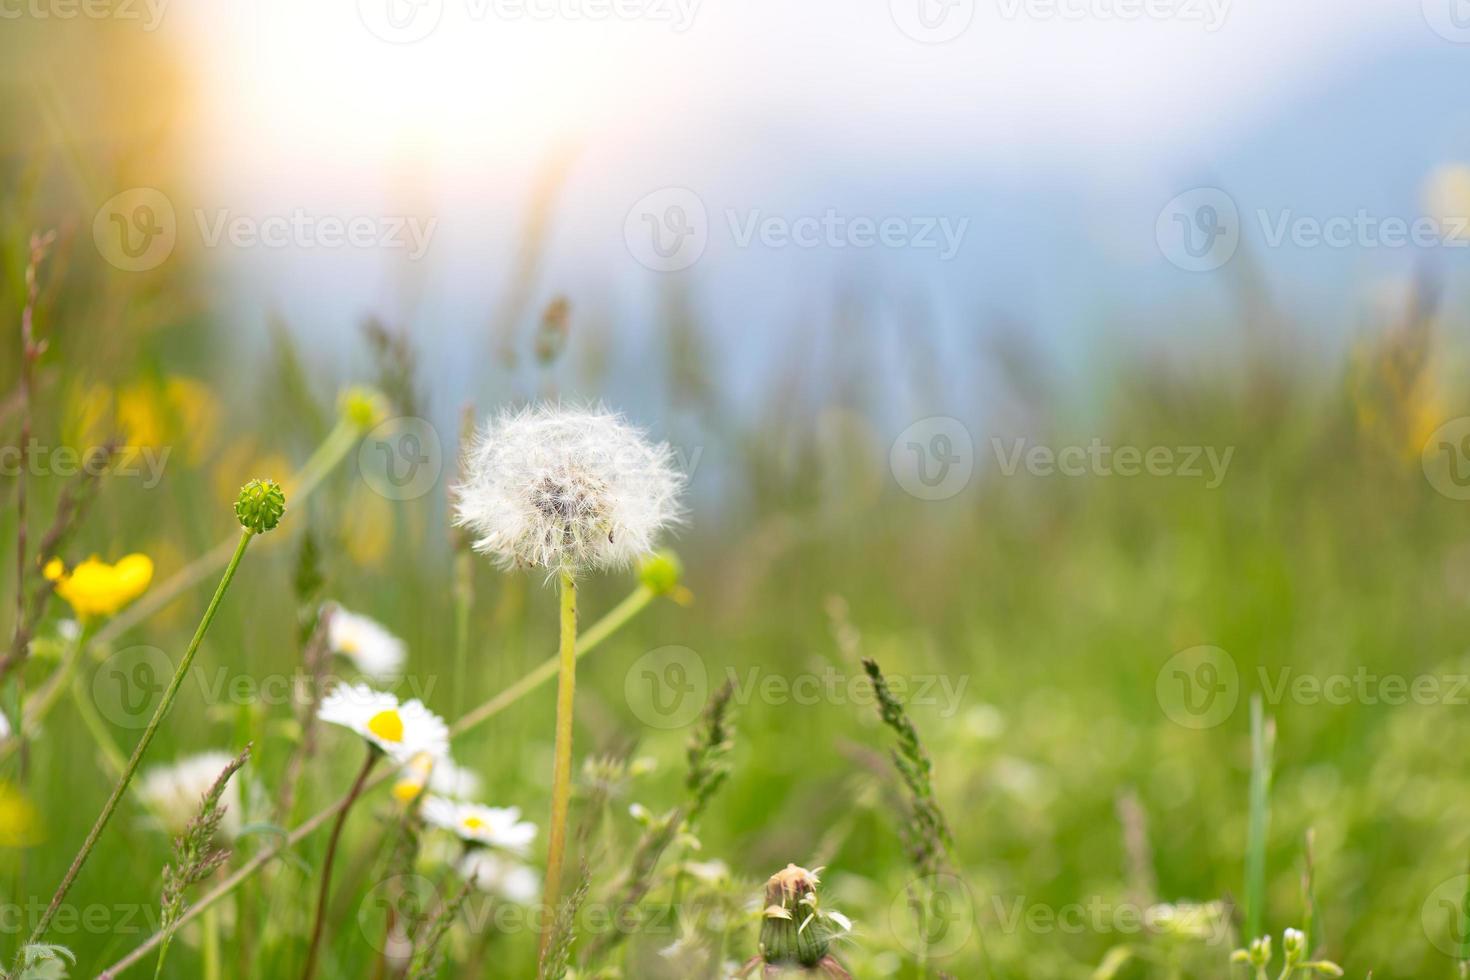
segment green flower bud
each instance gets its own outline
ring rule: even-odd
[[[1251,964],[1258,967],[1263,967],[1269,964],[1272,958],[1272,946],[1270,936],[1263,936],[1251,941],[1248,950],[1248,959]]]
[[[362,432],[366,432],[385,420],[389,413],[389,404],[385,396],[376,389],[368,386],[354,386],[343,391],[339,398],[339,410],[344,418]]]
[[[679,590],[683,573],[682,562],[672,550],[661,550],[646,557],[640,565],[638,572],[640,582],[651,591],[658,595],[670,595]]]
[[[279,484],[272,480],[251,480],[242,488],[235,505],[235,512],[241,524],[245,529],[258,533],[268,532],[277,526],[285,510],[285,495]]]
[[[763,912],[760,939],[761,956],[766,964],[815,967],[827,957],[832,939],[841,929],[819,910],[815,888],[819,882],[817,874],[794,865],[788,865],[786,869],[772,876],[766,885],[766,906]]]
[[[1305,947],[1305,937],[1303,932],[1293,928],[1289,928],[1284,931],[1282,944],[1287,966],[1292,967],[1300,964],[1307,954]]]

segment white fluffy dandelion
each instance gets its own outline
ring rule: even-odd
[[[363,684],[338,685],[322,701],[318,714],[321,720],[351,729],[399,763],[406,762],[422,752],[438,758],[448,752],[448,730],[443,720],[428,709],[417,699],[402,703],[391,693],[374,690]]]
[[[157,816],[168,833],[175,835],[183,833],[189,821],[199,812],[203,798],[233,759],[225,752],[209,751],[180,759],[173,764],[153,767],[143,773],[136,786],[136,791],[149,810]],[[241,827],[239,788],[232,776],[223,791],[219,801],[224,809],[219,828],[220,833],[227,838],[235,838]]]
[[[672,450],[664,443],[655,444],[619,417],[599,408],[581,410],[542,404],[503,414],[485,426],[465,455],[463,483],[456,488],[456,522],[474,532],[476,550],[498,558],[506,567],[533,566],[555,571],[622,567],[652,550],[662,529],[679,518],[678,496],[685,480],[675,467]]]
[[[450,831],[466,842],[497,848],[518,854],[525,854],[538,831],[534,824],[520,820],[521,812],[517,807],[499,808],[452,800],[437,796],[430,796],[425,799],[422,810],[423,817],[429,825]]]
[[[394,679],[400,675],[406,656],[406,645],[403,641],[373,619],[333,605],[328,621],[328,644],[333,653],[345,657],[365,676],[378,681]]]

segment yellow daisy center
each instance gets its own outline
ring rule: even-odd
[[[399,802],[407,804],[413,801],[418,795],[422,789],[422,784],[412,779],[400,779],[393,787],[392,794]]]
[[[387,709],[376,714],[368,721],[367,726],[368,731],[385,741],[397,743],[402,742],[404,731],[404,725],[401,717],[396,709]]]
[[[467,831],[477,831],[486,828],[486,822],[478,816],[472,815],[464,818],[463,825]]]

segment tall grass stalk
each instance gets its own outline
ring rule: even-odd
[[[1245,937],[1248,943],[1263,934],[1267,836],[1269,831],[1269,803],[1275,734],[1274,722],[1265,716],[1261,695],[1257,692],[1250,701],[1251,767],[1249,794],[1248,831],[1245,871],[1244,902]]]
[[[125,768],[92,828],[58,887],[49,905],[24,945],[38,944],[44,937],[70,889],[111,818],[173,702],[245,553],[256,532],[249,528],[244,528],[224,573],[196,631],[156,709]]]

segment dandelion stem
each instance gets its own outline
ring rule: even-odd
[[[560,609],[559,675],[557,701],[555,749],[552,790],[552,805],[548,836],[548,855],[542,902],[547,909],[553,910],[557,908],[565,851],[565,839],[570,797],[575,685],[577,617],[577,585],[569,571],[562,569],[559,574],[561,603]],[[544,959],[553,930],[548,926],[541,935],[540,957]]]
[[[334,860],[343,827],[350,808],[363,791],[369,776],[378,758],[379,751],[370,743],[366,760],[339,809],[329,839],[321,871],[321,880],[314,925],[305,968],[303,972],[303,980],[309,980],[315,974],[324,927]]]
[[[170,707],[233,578],[247,547],[254,535],[253,531],[245,528],[212,598],[160,702],[100,814],[57,889],[48,908],[41,917],[25,945],[32,945],[42,940],[68,892],[107,825]]]
[[[456,737],[478,726],[559,674],[560,655],[551,657],[509,687],[461,717],[450,729],[451,737]],[[575,653],[579,660],[635,616],[655,598],[656,593],[641,584],[617,606],[585,631],[577,638]]]
[[[345,808],[349,800],[343,797],[305,820],[272,846],[257,854],[213,888],[200,896],[180,917],[174,928],[181,927],[231,893],[276,858],[319,829]],[[458,737],[483,724],[550,680],[558,671],[559,655],[553,655],[517,681],[460,718],[450,729],[451,737]],[[640,584],[616,606],[581,634],[577,639],[576,657],[584,657],[635,616],[656,597],[656,592]],[[99,974],[99,980],[115,977],[140,961],[163,940],[163,932],[156,932],[129,953]],[[362,789],[366,792],[385,782],[393,773],[388,769],[372,778]]]

